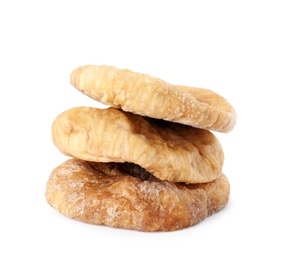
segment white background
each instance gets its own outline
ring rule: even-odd
[[[283,188],[283,127],[284,47],[284,9],[280,1],[146,1],[14,1],[0,1],[0,105],[1,121],[0,136],[1,165],[0,182],[0,259],[155,259],[171,258],[178,259],[254,259],[261,257],[268,259],[284,259],[283,246],[284,221],[283,206],[284,193]],[[71,107],[84,105],[101,106],[76,90],[69,84],[69,75],[75,67],[87,64],[110,65],[152,75],[172,83],[207,88],[225,97],[236,109],[238,116],[237,126],[228,134],[216,134],[223,146],[225,157],[224,172],[231,182],[231,195],[229,204],[225,209],[195,226],[181,231],[162,233],[146,233],[85,224],[66,218],[50,207],[45,200],[45,186],[51,170],[67,159],[53,145],[50,134],[51,124],[58,114]]]

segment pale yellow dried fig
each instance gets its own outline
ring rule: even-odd
[[[230,103],[224,98],[211,90],[199,88],[182,86],[175,86],[155,77],[150,76],[146,74],[137,73],[126,69],[120,69],[109,66],[104,66],[87,65],[75,69],[71,74],[70,81],[73,86],[88,96],[104,104],[130,112],[144,116],[176,122],[200,128],[222,132],[228,132],[232,130],[236,122],[237,117],[234,109]]]
[[[196,183],[203,183],[211,181],[217,178],[221,174],[224,159],[224,155],[221,145],[215,136],[208,130],[194,128],[189,126],[160,120],[155,120],[119,110],[114,108],[102,109],[87,107],[77,107],[64,112],[55,119],[52,128],[52,136],[54,143],[60,151],[69,156],[88,161],[101,162],[127,162],[137,164],[161,180],[167,180],[173,182]]]

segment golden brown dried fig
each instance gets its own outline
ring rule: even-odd
[[[76,159],[70,159],[53,170],[47,183],[46,190],[46,197],[49,204],[63,214],[72,218],[88,223],[144,231],[169,231],[176,230],[188,227],[198,223],[212,214],[224,208],[229,200],[230,186],[228,181],[224,174],[212,182],[204,184],[193,184],[189,185],[172,183],[165,181],[139,179],[139,169],[134,170],[137,177],[129,176],[131,165],[125,168],[121,164],[111,163],[96,163],[88,162]],[[145,174],[144,169],[141,174]]]

